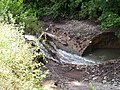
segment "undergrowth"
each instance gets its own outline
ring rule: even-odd
[[[45,1],[37,0],[30,0],[30,3],[26,1],[26,3],[30,4],[31,6],[35,8],[39,11],[38,14],[40,16],[49,16],[56,19],[62,18],[67,19],[80,19],[78,20],[85,19],[92,19],[98,21],[100,24],[101,29],[105,31],[106,30],[110,30],[108,29],[113,28],[119,26],[120,26],[120,0],[43,0]],[[120,31],[119,29],[116,33],[117,36],[120,37]]]
[[[0,16],[1,16],[5,19],[3,20],[10,23],[14,23],[13,22],[17,24],[24,25],[25,27],[24,29],[26,33],[36,34],[37,33],[41,33],[41,22],[39,21],[37,16],[36,16],[38,11],[36,11],[38,10],[34,8],[29,5],[26,5],[25,0],[0,0]]]
[[[30,48],[31,46],[25,42],[25,39],[24,39],[21,31],[23,31],[23,28],[21,27],[17,27],[13,24],[0,23],[0,89],[3,90],[42,90],[42,88],[39,83],[40,79],[41,81],[45,75],[40,69],[41,68],[35,68],[37,65],[37,67],[42,65],[40,63],[36,63],[32,61],[35,56],[31,52]],[[43,76],[40,76],[41,75]]]

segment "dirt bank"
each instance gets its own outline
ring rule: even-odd
[[[49,33],[57,37],[56,41],[53,37],[54,43],[56,43],[57,47],[67,51],[71,53],[74,53],[80,55],[84,55],[85,53],[90,51],[94,49],[95,48],[120,48],[120,43],[118,38],[116,37],[114,31],[117,29],[113,30],[112,30],[104,32],[101,31],[98,24],[96,23],[98,22],[86,20],[83,21],[73,20],[66,21],[68,20],[63,20],[65,21],[57,22],[58,23],[52,22],[45,22],[45,26],[48,26],[46,27],[47,29],[47,33]]]

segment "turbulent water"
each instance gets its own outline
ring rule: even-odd
[[[69,53],[63,50],[59,49],[57,50],[60,56],[60,60],[67,63],[78,64],[84,65],[87,64],[92,64],[99,63],[94,61],[93,61],[84,57],[79,56],[75,54]]]
[[[67,63],[76,64],[84,65],[93,64],[97,64],[105,62],[112,59],[116,59],[120,58],[120,49],[98,49],[88,54],[83,57],[80,56],[76,54],[65,52],[67,51],[62,50],[57,48],[55,44],[52,42],[51,43],[51,44],[54,48],[58,57],[56,57],[60,60],[57,60],[63,62]],[[47,58],[51,59],[55,59],[54,58],[48,51],[44,46],[43,44],[39,42],[35,36],[29,35],[25,35],[25,38],[30,41],[37,41],[37,45],[41,46],[40,51],[44,53],[45,54]]]
[[[120,49],[98,49],[94,51],[89,54],[88,54],[83,57],[79,56],[75,54],[72,54],[60,49],[57,49],[57,51],[61,57],[60,58],[61,61],[74,64],[97,64],[109,61],[109,60],[116,59],[120,58]]]

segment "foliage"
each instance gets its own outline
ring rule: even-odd
[[[26,0],[25,3],[32,6],[33,7],[39,11],[38,14],[38,16],[49,16],[53,18],[65,18],[70,19],[74,18],[83,19],[93,19],[98,20],[101,24],[102,31],[103,30],[109,29],[109,28],[118,26],[120,23],[119,19],[120,15],[120,0],[43,0],[45,1],[39,0],[30,0],[28,1]]]
[[[41,0],[24,0],[24,4],[25,2],[26,4],[31,6],[33,8],[37,10],[39,9],[39,15],[44,15],[45,13],[45,12],[49,11],[49,9],[53,4],[54,0],[43,0],[45,1]]]
[[[83,17],[81,18],[87,18],[85,19],[91,18],[89,19],[93,18],[91,19],[97,19],[101,24],[100,26],[102,30],[108,30],[109,28],[113,28],[119,26],[120,24],[120,12],[119,14],[120,6],[120,1],[118,0],[89,0],[87,1],[83,3],[82,2],[81,10],[79,16]],[[119,29],[116,33],[117,37],[120,37],[120,32]]]
[[[35,56],[31,53],[30,49],[30,45],[26,43],[23,37],[22,32],[18,32],[23,30],[23,27],[17,27],[11,24],[0,23],[0,56],[0,89],[5,90],[42,90],[42,89],[39,84],[39,80],[40,80],[45,76],[44,72],[43,72],[38,68],[35,69],[36,66],[41,66],[41,64],[40,63],[36,63],[32,61]],[[39,75],[41,74],[42,76]]]
[[[22,24],[25,25],[26,31],[27,32],[34,32],[31,30],[38,31],[42,28],[38,27],[41,25],[38,25],[37,18],[36,16],[37,10],[36,10],[30,6],[25,4],[24,1],[25,0],[0,0],[0,16],[3,16],[4,20],[5,21],[10,23],[12,22],[13,24],[13,22],[18,24]],[[14,18],[14,22],[13,20]]]
[[[120,25],[120,17],[118,16],[119,15],[112,12],[107,12],[103,14],[99,17],[99,21],[101,21],[101,28],[105,30],[112,27],[116,27],[116,26]]]
[[[77,15],[78,13],[79,7],[82,1],[83,0],[43,0],[45,1],[39,0],[28,0],[30,1],[32,6],[39,10],[38,16],[39,14],[41,16],[48,15],[54,18],[65,17],[65,18],[70,17],[74,17],[74,15],[77,16],[75,15],[79,16]],[[27,0],[26,1],[27,3]]]
[[[100,4],[99,0],[88,0],[90,1],[83,2],[81,7],[81,11],[79,12],[79,16],[82,18],[91,18],[89,19],[94,18],[96,18],[94,19],[98,18],[100,13],[99,14],[100,10]]]
[[[119,30],[115,32],[115,34],[119,39],[120,37],[120,30]]]
[[[101,21],[101,29],[104,30],[108,30],[109,28],[113,28],[119,26],[120,24],[120,19],[119,15],[112,12],[107,12],[103,14],[97,19],[100,21]],[[119,39],[120,37],[120,30],[117,30],[115,33],[115,34]]]

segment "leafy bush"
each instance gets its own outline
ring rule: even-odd
[[[35,56],[31,53],[30,49],[30,45],[26,43],[25,42],[24,37],[23,39],[22,33],[19,32],[19,30],[22,31],[23,29],[15,26],[11,24],[0,23],[0,56],[0,89],[3,90],[42,90],[42,89],[39,84],[39,80],[43,78],[43,77],[39,75],[42,74],[44,75],[42,71],[38,69],[35,69],[35,66],[40,66],[40,64],[36,63],[35,62],[34,65],[32,61]]]
[[[100,1],[98,0],[88,0],[90,1],[82,2],[81,8],[81,12],[80,10],[79,15],[81,18],[87,18],[92,19],[90,18],[94,19],[98,18],[101,13],[99,12],[101,12],[100,5]]]
[[[43,0],[45,1],[41,0],[1,0],[0,3],[0,15],[2,15],[3,16],[5,21],[9,21],[9,23],[13,22],[21,24],[25,26],[26,27],[25,31],[30,33],[31,32],[33,34],[40,33],[42,29],[40,23],[37,21],[39,16],[50,16],[53,18],[65,18],[70,19],[74,18],[87,19],[95,19],[100,21],[102,29],[106,30],[107,29],[113,27],[118,26],[120,21],[119,22],[120,12],[120,1],[118,0]],[[10,18],[13,17],[14,19]]]
[[[70,17],[70,18],[76,16],[78,16],[79,7],[81,4],[82,0],[43,0],[45,1],[39,0],[29,0],[29,2],[26,0],[26,3],[29,3],[30,1],[31,6],[37,9],[38,11],[39,9],[38,15],[40,16],[44,16],[48,15],[54,18],[58,18],[63,17],[67,18]]]
[[[104,30],[109,29],[107,28],[115,27],[119,25],[120,25],[120,17],[118,16],[119,15],[112,12],[107,12],[103,14],[99,17],[99,19],[97,20],[101,21],[101,28]]]
[[[28,33],[32,32],[34,35],[35,31],[37,32],[41,32],[40,24],[39,26],[38,24],[40,23],[38,23],[36,15],[37,11],[37,10],[33,8],[29,5],[26,5],[24,2],[26,1],[22,0],[0,0],[0,16],[3,16],[4,20],[5,21],[10,23],[14,23],[21,24],[25,25],[25,28],[26,32],[30,32]]]
[[[120,15],[120,1],[118,0],[47,0],[43,1],[39,0],[29,0],[32,6],[38,9],[39,11],[39,15],[42,16],[46,15],[50,16],[54,18],[59,18],[64,17],[62,18],[67,18],[71,19],[71,18],[88,19],[95,19],[100,21],[101,23],[101,28],[105,30],[112,27],[118,26],[120,21],[119,19]],[[29,2],[26,0],[27,4]]]

